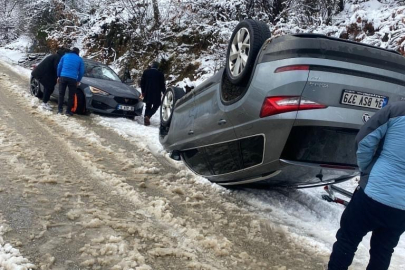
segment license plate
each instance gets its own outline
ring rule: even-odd
[[[118,109],[120,110],[129,111],[134,111],[134,107],[132,106],[130,106],[118,105]]]
[[[341,100],[341,104],[342,104],[361,107],[375,109],[380,109],[385,106],[388,102],[388,97],[382,96],[380,95],[363,92],[348,90],[343,90],[343,92]]]

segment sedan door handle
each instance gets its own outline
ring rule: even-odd
[[[194,133],[194,131],[193,130],[189,130],[188,135],[193,135]]]
[[[223,125],[227,123],[228,122],[224,119],[222,119],[218,121],[218,125]]]

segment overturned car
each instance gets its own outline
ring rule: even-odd
[[[315,34],[299,34],[270,38],[270,31],[266,24],[253,20],[246,20],[239,23],[231,36],[226,57],[226,66],[212,77],[187,94],[179,88],[169,88],[164,95],[161,110],[160,142],[174,159],[183,161],[195,173],[221,185],[237,185],[255,182],[273,186],[306,187],[331,184],[347,180],[358,174],[354,139],[361,125],[377,111],[390,102],[405,100],[405,58],[396,52],[368,45]]]

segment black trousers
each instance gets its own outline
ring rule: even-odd
[[[50,97],[54,90],[54,88],[49,88],[44,86],[43,101],[45,103],[47,103],[50,99]]]
[[[76,92],[77,86],[77,81],[74,79],[66,77],[60,77],[59,86],[58,108],[59,113],[63,110],[63,105],[66,89],[67,86],[68,88],[68,100],[66,112],[71,112],[71,109],[73,105],[74,100],[74,96]]]
[[[148,116],[150,118],[155,114],[161,104],[161,102],[162,101],[158,100],[151,103],[146,103],[145,112],[145,116]]]
[[[387,206],[376,201],[367,196],[360,187],[355,193],[349,204],[344,211],[341,218],[340,225],[341,226],[336,235],[337,240],[333,246],[333,249],[328,266],[328,270],[347,270],[351,264],[358,246],[362,239],[368,232],[372,231],[370,246],[370,259],[366,270],[385,270],[389,268],[392,254],[399,241],[401,235],[405,230],[405,211]]]

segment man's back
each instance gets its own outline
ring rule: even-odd
[[[369,172],[368,181],[364,188],[365,193],[374,200],[389,206],[400,209],[405,210],[405,202],[404,198],[405,190],[405,102],[396,102],[387,106],[377,113],[366,123],[364,128],[359,132],[358,139],[359,144],[358,148],[359,166],[364,158],[360,155],[368,156],[373,155],[375,163],[370,165],[371,168],[367,168]]]
[[[66,77],[70,78],[75,79],[78,81],[80,81],[84,73],[84,65],[83,61],[80,56],[79,56],[75,53],[72,52],[67,54],[63,56],[59,63],[58,68],[58,77]]]
[[[142,76],[141,81],[141,89],[144,96],[145,97],[144,102],[151,102],[155,101],[160,100],[161,96],[162,95],[160,94],[165,92],[165,81],[163,73],[158,70],[155,68],[152,68],[145,70]]]
[[[163,91],[160,89],[164,84],[164,77],[163,73],[158,70],[154,68],[150,68],[150,69],[145,70],[142,77],[143,77],[144,87],[146,88],[150,87],[151,88],[156,88],[156,91]],[[142,86],[142,80],[141,82],[141,88]]]

